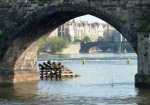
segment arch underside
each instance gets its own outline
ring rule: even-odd
[[[25,17],[15,25],[14,36],[11,40],[8,47],[3,54],[2,65],[2,69],[5,70],[5,69],[10,70],[27,69],[31,69],[35,70],[36,69],[37,55],[37,51],[39,47],[39,46],[42,42],[52,31],[65,22],[76,17],[88,14],[92,15],[101,19],[107,22],[115,28],[122,33],[122,34],[129,42],[134,48],[136,52],[136,46],[132,42],[131,38],[132,39],[130,35],[128,35],[128,30],[123,30],[128,28],[124,27],[126,26],[121,20],[116,17],[114,17],[103,11],[95,7],[79,5],[74,4],[74,5],[65,4],[65,5],[62,4],[61,6],[44,8],[30,14]],[[17,32],[18,30],[19,28],[19,32]],[[136,38],[135,36],[134,41]]]
[[[89,50],[93,47],[95,47],[103,49],[108,49],[109,48],[114,49],[115,52],[116,48],[116,44],[112,44],[107,43],[103,44],[97,44],[87,45],[86,47],[82,48],[82,53],[89,53]]]

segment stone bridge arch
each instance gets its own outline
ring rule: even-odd
[[[16,18],[11,19],[9,16],[8,22],[3,21],[2,17],[0,19],[1,27],[6,27],[2,29],[4,35],[0,37],[0,46],[1,50],[0,54],[1,60],[1,71],[0,75],[3,77],[3,75],[9,76],[7,74],[14,75],[6,80],[5,81],[5,77],[0,79],[1,82],[10,82],[9,79],[13,80],[15,82],[35,80],[38,79],[36,69],[36,65],[37,57],[36,53],[38,49],[41,42],[56,28],[65,22],[73,18],[84,15],[89,14],[99,18],[105,21],[111,25],[119,31],[128,41],[132,46],[137,53],[137,38],[135,30],[145,21],[145,17],[144,19],[140,17],[144,13],[138,12],[140,20],[136,21],[137,15],[131,15],[132,12],[142,7],[134,5],[142,2],[134,0],[131,3],[129,0],[122,2],[124,1],[110,1],[112,0],[105,1],[101,1],[97,0],[92,2],[87,2],[87,0],[78,1],[74,0],[70,0],[72,1],[66,2],[53,4],[49,3],[45,4],[41,1],[45,6],[40,6],[30,10],[27,6],[24,12],[20,11],[21,7],[13,2],[12,10],[9,11],[11,16],[16,15]],[[18,78],[13,76],[17,74],[22,75],[25,75],[23,79]],[[7,10],[4,3],[2,9]],[[25,78],[27,73],[29,79]],[[142,12],[147,9],[145,7],[143,11]],[[34,3],[29,1],[30,4]],[[1,14],[4,16],[6,14]],[[125,15],[121,14],[125,13]],[[35,74],[35,76],[32,75]],[[117,7],[116,5],[117,2]]]
[[[132,47],[129,43],[123,42],[122,42],[121,47],[121,51],[123,52],[125,52],[128,51],[126,52],[130,51],[134,51]]]
[[[131,43],[130,39],[132,39],[131,37],[126,35],[126,33],[121,29],[126,29],[125,25],[123,25],[123,21],[119,18],[109,14],[107,13],[103,10],[98,9],[88,4],[72,3],[59,3],[61,4],[47,6],[47,7],[40,8],[35,11],[29,14],[25,14],[13,27],[10,27],[14,29],[9,29],[13,32],[11,38],[7,35],[2,35],[5,36],[0,39],[4,39],[1,41],[7,40],[8,43],[4,44],[2,59],[2,65],[3,67],[9,69],[7,70],[14,68],[13,65],[19,66],[17,69],[20,68],[20,67],[28,55],[29,60],[33,57],[33,61],[35,58],[32,54],[36,54],[35,52],[36,52],[41,41],[47,36],[56,28],[60,25],[67,21],[71,19],[82,15],[89,14],[97,17],[107,22],[113,26],[119,31],[123,33]],[[16,61],[20,62],[21,61],[22,62],[20,66],[16,63]],[[29,68],[36,64],[29,64],[28,66]],[[12,65],[8,66],[8,65],[12,60],[14,64],[11,63]],[[29,52],[33,52],[30,56]],[[13,67],[12,68],[8,68],[11,67]]]
[[[94,47],[103,48],[107,48],[105,49],[110,48],[117,52],[117,46],[118,44],[117,43],[109,42],[88,42],[86,43],[81,43],[80,52],[81,53],[89,53],[90,48]]]

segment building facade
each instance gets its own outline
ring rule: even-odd
[[[92,23],[88,23],[88,21],[83,21],[75,22],[74,18],[73,21],[69,21],[60,26],[55,30],[54,31],[51,36],[55,36],[57,32],[57,34],[58,36],[63,38],[64,39],[68,38],[69,36],[71,40],[71,42],[74,42],[75,39],[77,39],[81,40],[85,38],[86,36],[90,37],[91,41],[97,41],[98,37],[101,36],[103,37],[103,33],[106,29],[115,30],[112,26],[106,23],[100,23],[96,22]]]

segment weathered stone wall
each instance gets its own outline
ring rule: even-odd
[[[129,42],[137,53],[137,33],[135,32],[138,27],[142,25],[144,21],[150,17],[150,0],[64,0],[63,3],[58,0],[28,0],[28,3],[24,4],[22,0],[0,0],[0,30],[2,30],[3,34],[0,38],[0,60],[1,70],[7,70],[11,71],[18,70],[24,70],[28,69],[34,71],[36,63],[36,52],[40,44],[44,39],[47,35],[47,33],[51,33],[57,27],[67,21],[71,19],[82,15],[89,14],[97,17],[102,19],[110,24],[123,34],[123,35]]]
[[[94,9],[92,11],[96,11],[92,14],[90,10],[84,11],[86,15],[86,13],[91,14],[100,18],[108,22],[122,33],[128,40],[134,48],[135,50],[137,41],[136,36],[134,32],[149,16],[149,9],[150,1],[148,0],[128,0],[124,1],[124,0],[117,1],[107,0],[108,1],[100,0],[65,0],[63,4],[70,1],[73,8],[77,8],[76,12],[81,12],[77,7],[75,3],[79,3],[81,7],[84,6],[90,9]],[[20,30],[21,31],[27,26],[27,22],[26,24],[22,25],[22,22],[25,22],[26,17],[31,14],[34,13],[40,14],[41,17],[43,14],[42,12],[43,8],[47,9],[50,5],[51,6],[50,10],[56,7],[60,7],[62,3],[57,0],[34,0],[30,1],[26,4],[23,3],[23,0],[13,0],[9,1],[5,0],[1,0],[0,3],[0,30],[2,30],[4,35],[11,35],[13,36],[5,37],[3,40],[7,41],[7,43],[11,43],[11,40],[15,37],[17,33],[18,35]],[[102,15],[98,17],[98,14]],[[95,12],[99,12],[99,13],[95,14],[97,13]]]
[[[138,34],[138,72],[135,76],[135,82],[136,82],[135,86],[140,87],[150,87],[150,45],[149,47],[150,43],[150,33],[144,32],[142,32]]]
[[[76,44],[70,44],[67,49],[66,47],[61,53],[62,54],[74,54],[72,53],[76,54],[74,53],[79,53],[80,49],[80,43]]]

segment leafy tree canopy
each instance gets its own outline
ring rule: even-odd
[[[79,39],[75,39],[74,41],[75,43],[77,42],[81,42],[83,41]]]
[[[111,30],[108,28],[106,29],[105,29],[103,33],[103,37],[101,36],[98,37],[97,41],[106,42],[113,42],[114,41],[113,30]]]
[[[51,54],[56,54],[58,52],[62,52],[63,49],[68,47],[68,41],[66,40],[61,39],[63,38],[58,37],[54,36],[56,37],[52,37],[47,39],[46,40],[40,47],[39,50],[43,50],[41,51],[45,50],[44,51],[50,50]]]
[[[99,36],[97,40],[99,42],[104,42],[104,38],[105,37]]]
[[[91,42],[91,40],[89,36],[87,36],[81,41],[86,42]]]

